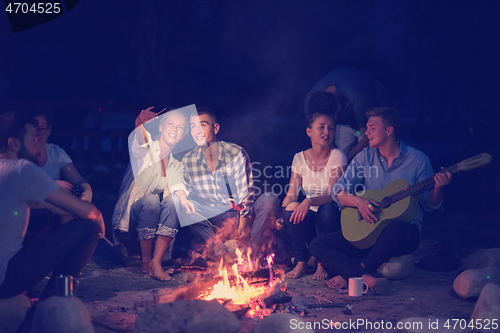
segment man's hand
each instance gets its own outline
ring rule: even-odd
[[[240,216],[239,220],[238,231],[238,238],[243,241],[249,240],[250,239],[251,227],[251,221],[249,217],[244,216]]]
[[[446,172],[444,167],[441,168],[443,171],[438,173],[434,175],[434,179],[435,183],[434,188],[437,189],[442,187],[446,185],[451,182],[452,174],[449,172],[447,170]]]
[[[374,213],[378,210],[379,203],[373,199],[368,198],[356,197],[358,198],[358,202],[357,207],[360,213],[367,222],[372,223],[376,222],[378,220],[377,219]]]
[[[91,202],[92,194],[91,194],[86,191],[84,191],[81,196],[80,199],[88,202]]]
[[[273,222],[272,224],[274,229],[279,230],[283,229],[284,225],[284,217],[285,207],[281,207],[278,212],[276,216],[273,217]]]
[[[136,119],[135,122],[135,126],[136,128],[145,123],[149,122],[155,118],[157,114],[156,113],[151,111],[154,107],[150,107],[145,110],[142,110],[139,115]]]
[[[89,202],[91,202],[93,194],[92,190],[89,184],[87,183],[83,183],[80,185],[84,190],[80,198],[82,200]]]
[[[185,210],[187,214],[194,214],[195,212],[195,207],[193,203],[187,199],[185,195],[182,195],[179,199],[181,205]]]
[[[306,198],[295,208],[291,215],[290,221],[294,224],[297,224],[303,221],[306,215],[309,211],[310,205],[311,207],[310,200]]]
[[[71,192],[73,185],[70,183],[66,181],[60,180],[56,180],[56,181],[60,187],[67,191],[67,192]]]
[[[236,242],[237,240],[238,247],[242,247],[246,245],[247,245],[250,240],[251,236],[251,219],[245,216],[240,216],[238,226],[237,235],[235,238]]]
[[[93,219],[94,222],[98,224],[101,229],[101,233],[100,234],[102,240],[105,236],[105,226],[103,218],[101,213],[99,211],[97,218]]]
[[[54,206],[65,212],[65,215],[70,214],[75,215],[83,219],[89,219],[98,224],[101,230],[102,238],[105,234],[105,226],[103,218],[101,212],[91,203],[81,200],[70,194],[63,189],[59,187],[53,191],[46,196],[45,201]]]
[[[452,176],[450,172],[444,171],[443,171],[434,175],[434,182],[435,180],[434,188],[429,195],[427,199],[428,203],[432,206],[435,206],[442,202],[443,198],[443,187],[448,184],[451,180]],[[441,169],[444,170],[444,168]]]

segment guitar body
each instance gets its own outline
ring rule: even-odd
[[[434,175],[411,186],[403,179],[397,179],[392,181],[380,190],[367,190],[362,195],[359,191],[357,195],[364,198],[369,198],[373,199],[381,204],[375,214],[378,221],[374,223],[370,223],[363,219],[357,208],[346,207],[342,210],[341,217],[341,225],[343,236],[355,246],[359,249],[365,249],[374,245],[381,232],[391,221],[396,220],[406,222],[411,222],[415,217],[418,212],[418,200],[416,196],[422,191],[434,185]],[[487,152],[479,155],[472,157],[443,170],[452,173],[460,171],[468,171],[489,164],[492,157]],[[390,197],[385,200],[384,205],[387,201],[386,208],[382,207],[382,202],[385,197]]]
[[[359,213],[357,208],[345,207],[341,213],[341,225],[343,236],[356,247],[359,249],[365,249],[374,245],[381,232],[391,221],[396,220],[407,222],[411,222],[415,217],[418,211],[418,199],[413,196],[409,196],[392,204],[385,209],[380,206],[378,212],[374,213],[378,221],[374,223],[367,222]],[[380,203],[384,198],[404,189],[408,187],[408,183],[402,179],[397,179],[392,181],[380,190],[367,190],[362,194],[356,194],[364,198],[370,198]]]

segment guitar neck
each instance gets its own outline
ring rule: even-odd
[[[414,184],[402,190],[395,193],[387,198],[388,201],[387,204],[391,204],[403,199],[409,196],[423,191],[434,185],[435,181],[434,180],[434,175],[430,177]],[[453,174],[459,171],[458,167],[458,163],[448,168],[445,168],[442,172],[447,171]]]

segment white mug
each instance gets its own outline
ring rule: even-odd
[[[353,296],[357,297],[361,296],[368,291],[369,288],[367,283],[363,281],[364,280],[360,277],[351,277],[353,278],[349,278],[349,296]]]

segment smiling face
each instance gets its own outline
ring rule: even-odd
[[[177,112],[170,112],[165,115],[163,120],[159,128],[160,134],[160,138],[161,142],[168,145],[172,150],[180,140],[184,138],[186,131],[186,120],[184,116]]]
[[[218,123],[215,123],[213,119],[207,114],[203,114],[198,116],[195,115],[190,117],[191,136],[192,134],[193,139],[198,146],[206,145],[207,142],[213,142],[217,140],[216,136],[219,131],[220,127]]]
[[[367,123],[367,129],[365,133],[368,139],[369,146],[372,148],[379,148],[387,143],[391,140],[391,134],[393,134],[393,127],[385,125],[382,119],[382,117],[378,116],[370,117]]]
[[[314,146],[317,144],[321,146],[330,146],[335,136],[335,125],[333,120],[330,116],[324,115],[320,115],[322,116],[317,117],[306,130],[307,135],[311,138],[311,142]]]

